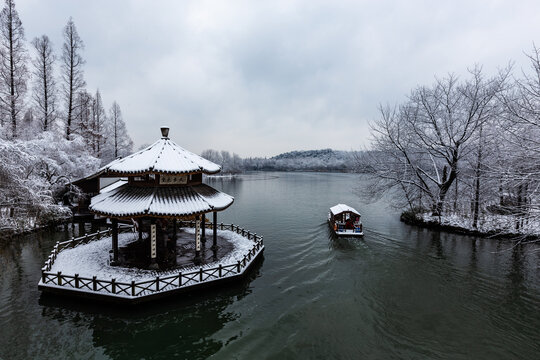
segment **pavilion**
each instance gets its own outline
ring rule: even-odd
[[[176,244],[178,227],[178,221],[195,220],[195,254],[194,263],[197,264],[202,246],[206,239],[206,213],[213,213],[213,224],[217,224],[217,212],[224,210],[233,203],[234,198],[203,183],[203,174],[214,174],[222,170],[220,166],[197,155],[179,146],[169,138],[169,128],[161,127],[162,138],[144,149],[126,157],[117,159],[101,168],[90,177],[112,177],[121,179],[108,187],[92,198],[89,208],[90,212],[108,218],[112,224],[112,252],[111,265],[119,265],[118,230],[119,222],[134,224],[139,234],[139,239],[144,245],[149,268],[157,269],[165,260],[166,249],[172,244]],[[212,249],[217,249],[217,226],[213,226],[213,242]]]

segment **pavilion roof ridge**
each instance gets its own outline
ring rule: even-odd
[[[163,137],[152,144],[138,151],[123,158],[117,159],[104,166],[98,170],[97,174],[101,174],[105,173],[122,176],[149,173],[178,174],[200,173],[213,174],[221,171],[221,166],[210,161],[182,147],[167,137]]]

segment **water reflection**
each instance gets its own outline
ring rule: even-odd
[[[511,250],[511,254],[509,267],[507,276],[508,284],[507,303],[515,305],[519,303],[523,293],[527,290],[524,284],[525,280],[524,270],[526,259],[523,252],[523,247],[520,245],[515,245]]]
[[[540,350],[537,342],[540,325],[540,278],[539,273],[540,253],[538,243],[515,248],[505,239],[498,240],[447,234],[405,225],[382,204],[361,204],[366,231],[364,239],[336,239],[325,221],[329,206],[351,200],[350,189],[359,182],[357,176],[345,174],[314,174],[280,173],[278,178],[264,181],[218,180],[217,188],[236,197],[235,205],[220,214],[219,221],[236,223],[265,236],[265,267],[257,270],[256,280],[214,292],[148,304],[133,310],[91,304],[58,298],[37,300],[40,269],[56,241],[71,237],[71,230],[43,235],[43,240],[32,236],[0,245],[0,359],[94,358],[136,359],[141,358],[241,358],[412,358],[536,359]]]
[[[213,334],[223,328],[227,323],[238,319],[239,314],[228,310],[229,306],[249,295],[252,291],[250,285],[253,280],[260,276],[263,259],[261,259],[243,280],[199,293],[191,293],[145,304],[133,308],[105,305],[100,305],[43,294],[40,300],[43,317],[52,321],[86,327],[91,330],[93,346],[104,349],[104,353],[112,359],[169,359],[182,354],[182,358],[197,359],[205,359],[220,349],[224,344],[211,338]]]
[[[430,243],[431,249],[435,251],[436,257],[438,259],[445,259],[444,251],[443,246],[441,240],[441,232],[437,231],[432,231],[430,235],[431,242]]]

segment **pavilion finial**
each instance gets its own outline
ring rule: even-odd
[[[169,127],[161,127],[162,138],[168,138],[169,131]]]

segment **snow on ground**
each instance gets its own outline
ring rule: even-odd
[[[98,279],[104,280],[115,279],[119,282],[143,281],[154,279],[158,276],[164,276],[177,274],[180,269],[176,269],[169,271],[160,271],[132,268],[118,267],[109,265],[109,252],[111,248],[111,237],[105,238],[80,245],[74,248],[64,250],[59,253],[51,269],[53,273],[60,271],[64,274],[71,275],[77,274],[81,277],[91,278],[96,275]],[[219,266],[220,264],[224,266],[238,263],[253,247],[256,243],[234,232],[226,230],[218,230],[218,235],[220,239],[230,242],[235,249],[218,261],[204,265],[203,268],[213,268]],[[123,233],[119,235],[119,247],[124,247],[137,240],[138,234],[134,233]],[[182,268],[182,271],[194,271],[201,268],[196,266],[188,268]],[[182,230],[194,235],[194,229],[183,229]]]
[[[482,233],[518,233],[524,235],[533,235],[540,234],[540,224],[537,216],[536,218],[532,217],[527,220],[519,230],[515,229],[517,218],[511,215],[483,214],[478,218],[478,227],[474,228],[472,225],[472,219],[455,214],[448,214],[440,217],[440,224],[448,226],[457,227],[473,231],[478,231]],[[425,213],[417,215],[417,216],[426,223],[434,222],[438,222],[438,217],[431,216],[431,213]]]

